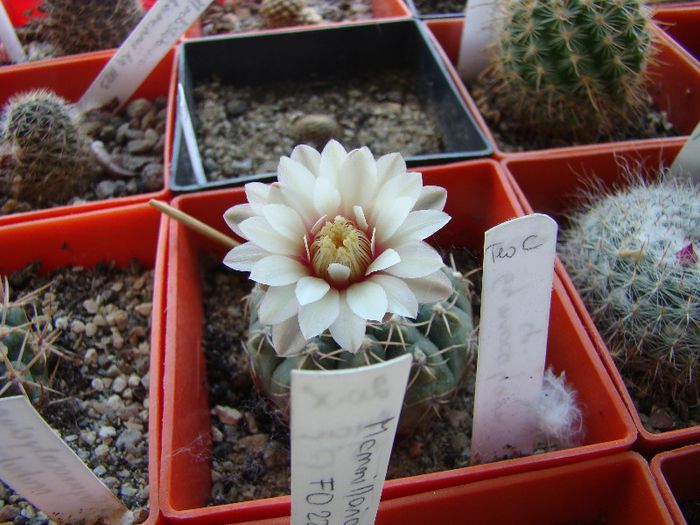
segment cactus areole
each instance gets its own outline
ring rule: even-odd
[[[258,283],[251,297],[248,350],[256,383],[283,411],[287,409],[291,369],[334,369],[364,366],[409,353],[415,359],[400,429],[415,427],[456,389],[470,361],[470,341],[473,329],[468,286],[459,274],[445,269],[441,256],[423,240],[441,228],[450,218],[442,210],[447,199],[444,188],[423,185],[421,174],[408,172],[400,154],[389,154],[375,160],[367,147],[347,152],[337,141],[330,141],[321,153],[306,145],[297,146],[289,157],[281,157],[277,182],[268,185],[253,182],[245,186],[249,203],[228,209],[224,217],[233,231],[248,241],[227,253],[224,263],[234,269],[250,272],[250,278]]]

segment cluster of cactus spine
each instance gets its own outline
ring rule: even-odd
[[[285,27],[299,25],[309,25],[321,23],[321,19],[316,11],[307,5],[305,0],[262,0],[259,8],[259,12],[266,26],[272,28]]]
[[[41,9],[46,14],[47,36],[51,44],[66,54],[72,54],[117,47],[124,41],[143,16],[143,11],[140,0],[44,0]]]
[[[652,53],[649,17],[641,0],[508,0],[503,4],[500,34],[492,60],[482,79],[502,113],[512,119],[515,125],[537,130],[542,134],[567,133],[577,138],[607,133],[634,120],[644,99],[646,70]]]
[[[603,196],[590,195],[582,209],[572,217],[571,226],[562,232],[560,254],[572,278],[623,373],[639,395],[668,396],[696,406],[700,397],[700,268],[695,251],[700,240],[700,188],[690,183],[662,178],[660,182],[646,184],[638,180],[620,192]]]
[[[7,279],[0,279],[0,396],[23,394],[36,403],[40,401],[44,394],[50,391],[49,382],[48,358],[52,354],[65,356],[54,344],[58,332],[50,331],[50,321],[38,311],[37,298],[42,289],[35,291],[19,299],[11,301]]]
[[[10,99],[4,109],[0,133],[3,147],[9,151],[13,161],[11,170],[13,197],[38,205],[61,204],[93,185],[95,173],[91,164],[91,155],[87,139],[82,134],[78,125],[78,117],[73,107],[53,93],[46,90],[38,90],[14,96]]]
[[[354,354],[340,349],[330,336],[324,334],[309,341],[302,351],[290,357],[279,357],[272,346],[270,328],[259,323],[257,311],[264,294],[262,288],[258,286],[254,289],[249,302],[249,332],[246,348],[250,358],[253,378],[258,389],[275,403],[282,412],[288,414],[290,374],[293,369],[332,370],[362,367],[394,358],[407,353],[414,356],[398,430],[402,433],[408,433],[429,422],[432,414],[453,395],[467,374],[474,356],[474,329],[471,306],[471,283],[458,272],[446,268],[442,269],[453,283],[454,292],[447,300],[421,306],[415,321],[394,314],[384,323],[369,323],[364,342],[360,350]]]

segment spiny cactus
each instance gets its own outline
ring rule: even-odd
[[[18,95],[10,99],[5,107],[0,130],[0,137],[12,156],[13,161],[12,172],[15,197],[37,205],[56,204],[64,203],[77,194],[82,193],[93,184],[94,173],[90,164],[90,154],[87,142],[78,129],[76,112],[61,98],[47,90],[38,90]]]
[[[49,386],[48,359],[50,354],[64,355],[53,344],[58,334],[49,330],[50,322],[44,315],[40,314],[36,299],[41,290],[37,290],[14,301],[10,300],[10,292],[7,279],[0,279],[0,396],[24,394],[37,403],[46,392],[51,390]]]
[[[588,199],[581,211],[572,217],[571,227],[562,232],[560,254],[572,278],[623,373],[638,394],[680,398],[697,405],[700,391],[700,266],[695,251],[700,240],[700,188],[687,183],[663,179],[659,182],[647,184],[636,182],[618,193]]]
[[[306,5],[306,0],[262,0],[260,5],[259,12],[263,19],[266,26],[272,28],[286,27],[297,25],[308,25],[320,23],[321,19],[317,12]]]
[[[653,49],[649,32],[650,22],[645,8],[639,0],[509,0],[503,3],[500,37],[490,65],[482,76],[482,81],[501,112],[513,120],[515,125],[537,130],[544,135],[567,133],[575,137],[595,136],[626,124],[638,113],[644,96],[645,72]]]
[[[288,410],[289,398],[290,372],[294,369],[327,370],[354,368],[377,363],[408,353],[414,356],[399,426],[399,432],[406,433],[428,422],[431,416],[456,390],[465,376],[474,355],[474,329],[470,303],[471,285],[459,272],[443,269],[452,282],[455,290],[447,300],[421,306],[417,318],[412,320],[395,315],[383,323],[370,323],[361,349],[355,354],[340,349],[330,336],[322,335],[309,341],[303,350],[293,356],[281,357],[276,354],[271,342],[270,327],[259,324],[257,312],[264,293],[258,285],[252,293],[249,305],[250,324],[246,349],[249,355],[254,380],[259,390],[273,401],[285,414]]]
[[[135,27],[143,16],[143,11],[140,0],[44,0],[41,9],[46,13],[47,35],[49,42],[66,54],[72,54],[118,47]]]

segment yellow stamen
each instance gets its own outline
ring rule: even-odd
[[[333,263],[337,263],[347,266],[350,270],[350,282],[355,281],[364,275],[371,261],[371,246],[370,241],[365,233],[357,228],[352,222],[341,216],[336,216],[333,221],[327,221],[316,235],[310,247],[311,263],[317,275],[322,278],[328,279],[328,266]]]

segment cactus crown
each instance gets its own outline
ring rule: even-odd
[[[122,43],[138,23],[143,15],[143,10],[138,0],[43,0],[42,9],[46,14],[47,32],[49,42],[66,54],[72,54],[117,47]]]
[[[301,352],[289,357],[279,357],[272,346],[270,327],[261,325],[258,319],[257,310],[264,294],[259,285],[254,289],[249,302],[249,332],[246,348],[250,358],[253,378],[259,390],[268,397],[286,414],[288,410],[289,398],[290,372],[294,369],[322,370],[355,368],[370,365],[408,353],[414,356],[398,432],[407,433],[428,422],[432,414],[454,394],[467,373],[474,356],[474,328],[471,310],[471,283],[459,273],[446,269],[442,269],[452,282],[455,290],[448,299],[435,303],[422,305],[414,321],[394,314],[383,323],[370,323],[361,349],[356,354],[340,349],[330,336],[324,334],[309,341]]]
[[[685,399],[696,404],[700,393],[697,380],[700,364],[700,268],[697,258],[688,256],[700,240],[700,189],[688,183],[661,179],[658,183],[647,184],[637,181],[618,193],[588,200],[581,212],[572,217],[571,227],[561,233],[560,255],[623,372],[633,380],[635,390],[642,396],[653,394]]]
[[[495,90],[505,112],[514,115],[521,125],[557,132],[566,131],[575,136],[605,133],[630,121],[638,111],[642,102],[646,68],[652,51],[648,16],[640,0],[508,0],[504,4],[500,37],[492,63],[483,77],[490,90]]]

